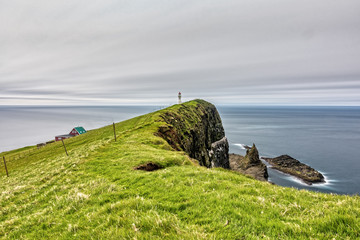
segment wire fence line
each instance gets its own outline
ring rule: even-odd
[[[49,141],[45,143],[37,144],[36,146],[32,146],[27,149],[25,149],[21,151],[13,153],[10,153],[4,152],[1,157],[2,159],[0,162],[0,176],[3,175],[2,172],[5,166],[5,169],[7,164],[7,166],[12,166],[17,164],[13,161],[15,161],[28,158],[31,154],[38,150],[39,150],[44,147],[45,147],[51,143],[56,142],[54,141]],[[6,174],[9,176],[7,168],[6,170]]]
[[[27,156],[36,149],[28,149],[30,150],[25,150],[18,153],[7,154],[3,154],[3,155],[6,159],[8,161],[15,160],[26,157]]]
[[[20,159],[25,159],[30,156],[30,155],[36,151],[48,146],[48,145],[57,142],[53,140],[42,143],[40,143],[36,145],[28,147],[28,149],[25,149],[18,152],[11,153],[7,152],[3,152],[0,156],[2,159],[6,159],[4,161],[0,161],[0,168],[3,169],[6,164],[11,166],[15,164],[15,165],[17,164],[13,161],[16,161]],[[140,127],[147,125],[148,120],[151,119],[151,115],[147,115],[144,119],[139,118],[135,123],[135,127],[132,129],[129,130],[135,130]],[[121,134],[125,132],[119,132],[116,128],[116,131],[114,127],[113,131],[114,129],[115,138],[119,133]],[[68,154],[66,150],[65,144],[63,143],[65,150],[65,151],[68,156]],[[3,175],[2,172],[4,170],[0,170],[0,176]],[[110,125],[115,125],[114,123]]]

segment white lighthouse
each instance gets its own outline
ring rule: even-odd
[[[178,104],[179,104],[183,103],[181,101],[181,92],[179,92],[178,95]]]

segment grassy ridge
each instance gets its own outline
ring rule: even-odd
[[[116,124],[118,141],[114,143],[112,126],[107,126],[65,141],[70,157],[66,156],[60,142],[32,151],[25,157],[8,162],[10,177],[6,177],[1,164],[0,169],[0,237],[17,239],[21,238],[30,239],[52,238],[63,239],[190,239],[320,239],[355,239],[360,237],[360,198],[356,196],[342,196],[312,192],[281,187],[254,180],[237,173],[221,169],[209,169],[198,166],[183,152],[172,150],[167,142],[154,134],[163,123],[158,115],[165,111],[178,112],[179,104],[170,108],[138,117]],[[134,171],[133,167],[150,161],[159,164],[166,168],[154,172]],[[193,108],[202,102],[193,101],[184,104]]]

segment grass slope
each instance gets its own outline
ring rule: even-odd
[[[277,186],[251,179],[238,173],[222,169],[209,169],[195,165],[184,152],[172,150],[166,141],[154,135],[158,128],[164,124],[158,116],[165,111],[177,112],[181,105],[175,105],[167,109],[141,116],[116,124],[118,141],[114,143],[112,125],[104,127],[65,141],[70,157],[65,155],[61,142],[54,143],[38,150],[32,147],[4,153],[8,156],[20,153],[24,151],[26,155],[8,162],[10,178],[6,177],[3,165],[0,166],[0,237],[14,239],[207,239],[355,239],[360,237],[360,198],[356,196],[343,196],[319,193]],[[134,171],[133,167],[150,161],[160,164],[166,168],[154,172]],[[205,102],[200,101],[193,101],[183,104],[190,108]]]

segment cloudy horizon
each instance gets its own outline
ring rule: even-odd
[[[360,106],[360,2],[355,0],[343,1],[326,0],[312,1],[265,0],[223,1],[162,1],[116,1],[112,0],[92,1],[51,1],[39,0],[30,2],[24,0],[0,1],[0,105],[89,105],[168,104],[175,103],[178,91],[182,91],[184,100],[202,98],[218,104],[265,105],[339,105]]]

